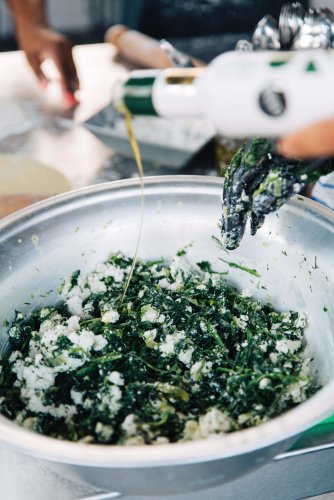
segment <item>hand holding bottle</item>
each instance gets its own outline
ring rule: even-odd
[[[334,156],[334,118],[318,123],[316,123],[295,133],[283,137],[279,142],[277,147],[280,153],[285,156],[290,157],[307,158],[323,156]]]

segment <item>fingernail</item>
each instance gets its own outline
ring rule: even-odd
[[[46,89],[48,85],[48,81],[45,79],[39,81],[39,85],[42,90],[45,90]]]
[[[79,102],[78,100],[72,92],[68,91],[64,92],[64,98],[67,105],[72,107],[78,104]]]

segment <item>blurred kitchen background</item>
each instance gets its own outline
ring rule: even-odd
[[[16,169],[0,168],[0,197],[8,192],[4,189],[4,175],[11,176],[11,193],[27,193],[27,188],[21,184],[28,176],[26,162],[37,162],[40,168],[49,167],[64,176],[69,188],[77,188],[91,184],[138,176],[127,137],[123,120],[117,119],[110,104],[115,83],[124,78],[131,67],[111,43],[104,43],[104,35],[109,27],[120,23],[158,39],[165,38],[178,49],[207,63],[221,52],[234,49],[236,42],[241,39],[249,39],[260,18],[269,13],[278,19],[283,0],[168,0],[46,0],[49,26],[68,36],[75,46],[73,52],[80,80],[79,105],[70,112],[65,109],[58,76],[52,71],[48,74],[49,86],[42,91],[22,52],[18,52],[13,21],[5,1],[0,2],[0,161],[12,164],[15,159]],[[221,175],[237,143],[217,141],[213,127],[199,122],[181,124],[156,118],[135,117],[134,122],[135,133],[140,146],[146,175],[181,174]],[[37,194],[51,194],[41,184],[40,170],[36,171],[37,182],[31,174],[31,189]],[[334,10],[334,0],[300,0],[304,7],[318,7],[324,4]]]
[[[68,188],[77,188],[91,184],[137,176],[137,171],[127,137],[123,120],[116,120],[110,103],[115,83],[124,77],[131,68],[111,43],[104,43],[104,35],[109,27],[120,23],[158,39],[165,38],[178,49],[206,62],[225,50],[233,50],[237,41],[244,38],[251,39],[251,34],[259,20],[270,12],[277,20],[284,0],[169,0],[46,0],[49,26],[68,36],[75,46],[73,52],[80,80],[79,105],[69,113],[65,108],[57,74],[47,72],[50,81],[48,87],[42,91],[23,53],[18,51],[13,22],[5,1],[0,1],[0,199],[0,216],[8,213],[8,209],[1,211],[5,204],[1,196],[6,195],[4,176],[10,177],[10,194],[27,194],[28,170],[25,163],[30,165],[30,191],[37,195],[55,194],[53,181],[49,190],[41,186],[41,169],[52,169],[65,178]],[[184,124],[153,118],[135,117],[134,122],[135,133],[140,145],[146,175],[181,174],[220,175],[237,144],[224,143],[214,138],[215,132],[211,126],[200,123]],[[324,4],[334,10],[334,0],[300,0],[304,7],[318,7]],[[30,201],[25,199],[9,209],[18,208]],[[10,169],[1,165],[10,164]]]
[[[226,18],[225,26],[215,25],[210,19],[212,35],[225,33],[238,35],[232,36],[231,41],[227,38],[227,48],[232,48],[234,41],[238,37],[243,27],[242,19],[244,19],[244,27],[255,26],[259,19],[269,11],[277,18],[282,2],[275,0],[268,2],[264,0],[191,0],[177,1],[163,0],[164,5],[173,4],[171,16],[166,22],[169,26],[161,26],[152,12],[152,8],[159,3],[152,0],[145,4],[150,4],[150,16],[145,16],[145,12],[141,12],[142,0],[48,0],[48,18],[51,26],[69,36],[75,44],[99,43],[103,41],[103,35],[108,27],[114,24],[123,23],[132,28],[139,29],[153,36],[160,36],[161,30],[166,29],[165,38],[179,38],[178,31],[182,32],[182,38],[192,37],[193,33],[185,33],[188,24],[198,32],[198,25],[203,26],[203,33],[208,33],[205,17],[209,11],[224,9]],[[5,2],[3,0],[0,4],[0,51],[15,50],[17,46],[15,38],[13,22]],[[207,42],[209,47],[205,49],[205,43],[201,44],[192,42],[197,56],[208,60],[212,55],[210,51],[221,51],[221,47],[215,49],[211,48],[216,44],[216,39]],[[302,0],[301,4],[317,7],[325,4],[330,8],[334,9],[334,0],[313,0],[309,2]],[[184,23],[191,18],[193,18],[192,23]]]
[[[48,18],[52,27],[61,31],[71,37],[75,43],[92,43],[102,41],[104,30],[112,24],[120,22],[122,14],[122,0],[48,0]],[[17,47],[15,37],[13,22],[5,2],[0,2],[0,29],[1,51],[12,50]]]

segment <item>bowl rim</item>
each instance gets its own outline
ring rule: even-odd
[[[258,426],[224,435],[201,440],[164,444],[158,446],[146,445],[127,446],[115,445],[88,444],[77,442],[64,441],[35,433],[21,427],[0,414],[0,443],[13,449],[44,459],[70,464],[118,468],[145,467],[190,464],[217,460],[251,452],[271,445],[298,435],[334,412],[334,380],[327,384],[308,400],[283,414]],[[8,216],[0,221],[0,234],[25,220],[30,219],[61,204],[73,202],[81,198],[121,189],[140,189],[139,178],[108,182],[78,189],[57,195],[29,206]],[[218,177],[198,176],[194,175],[188,176],[172,175],[168,176],[154,176],[145,178],[146,188],[162,184],[166,186],[180,184],[183,188],[206,185],[212,193],[222,188],[223,179]],[[286,206],[311,213],[334,227],[334,212],[318,203],[297,194]]]

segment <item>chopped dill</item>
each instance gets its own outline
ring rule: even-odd
[[[221,258],[219,259],[230,266],[228,267],[235,268],[236,268],[246,272],[257,277],[261,277],[261,276],[256,269],[252,269],[250,268],[234,262],[225,260]]]

